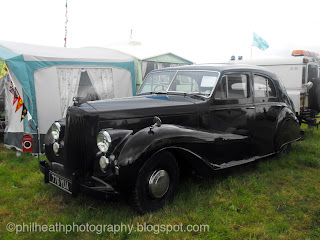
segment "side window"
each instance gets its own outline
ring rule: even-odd
[[[244,74],[232,74],[224,76],[223,77],[220,83],[216,88],[215,99],[241,99],[249,97],[248,90],[248,76]]]
[[[254,90],[255,98],[263,98],[272,97],[276,97],[276,92],[274,84],[271,80],[265,77],[257,75],[254,75]]]

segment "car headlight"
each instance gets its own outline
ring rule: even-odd
[[[52,135],[55,140],[58,140],[60,135],[61,127],[61,126],[58,122],[54,122],[56,123],[53,123],[51,127]]]
[[[99,132],[97,139],[97,145],[100,151],[104,153],[106,153],[108,150],[111,143],[111,137],[107,131],[103,130]]]
[[[100,161],[99,159],[99,163],[100,167],[103,171],[107,169],[110,164],[110,160],[104,156],[101,156]]]

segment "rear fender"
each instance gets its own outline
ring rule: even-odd
[[[275,141],[275,151],[278,152],[283,146],[287,144],[298,140],[301,138],[300,133],[300,127],[299,122],[297,118],[293,112],[289,109],[288,108],[284,108],[279,115],[276,128]]]

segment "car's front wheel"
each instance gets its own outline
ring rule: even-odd
[[[155,211],[163,207],[165,203],[168,203],[172,201],[177,190],[179,182],[179,168],[174,156],[170,152],[166,151],[161,151],[150,158],[144,165],[141,169],[138,175],[133,191],[133,197],[132,201],[135,208],[139,213],[143,214],[149,212]]]

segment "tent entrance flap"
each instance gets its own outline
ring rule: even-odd
[[[58,82],[58,84],[60,96],[61,115],[65,118],[67,112],[68,106],[72,105],[73,99],[73,97],[76,97],[80,79],[81,75],[81,69],[77,68],[57,68]]]
[[[61,102],[61,114],[65,118],[68,106],[72,105],[73,99],[74,97],[78,97],[82,98],[82,101],[90,101],[108,99],[114,98],[115,94],[113,80],[113,73],[112,68],[57,68],[58,81],[59,85],[59,90]]]
[[[82,101],[93,101],[98,100],[100,99],[96,91],[91,82],[88,74],[86,70],[82,70],[81,73],[80,80],[78,88],[77,93],[76,95],[82,99]]]
[[[87,71],[88,76],[90,81],[91,81],[93,87],[99,98],[97,99],[101,100],[106,99],[111,99],[115,97],[113,73],[112,68],[88,68]]]

